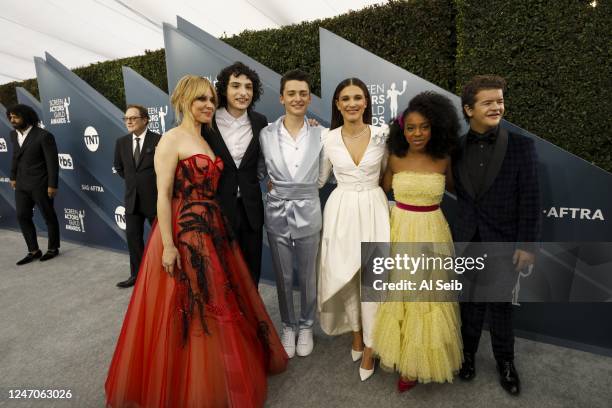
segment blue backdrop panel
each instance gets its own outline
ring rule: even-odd
[[[6,108],[0,104],[0,228],[19,229],[16,217],[14,192],[10,185],[10,172],[14,145],[11,144],[10,133],[13,129],[6,116]],[[39,222],[36,223],[37,228],[41,227]]]
[[[126,105],[135,104],[141,105],[147,108],[150,118],[148,128],[154,132],[161,134],[175,126],[174,119],[174,112],[169,100],[169,95],[165,93],[135,71],[128,67],[122,67]]]
[[[612,192],[608,187],[612,185],[612,175],[512,124],[504,121],[503,126],[515,132],[521,133],[534,140],[539,159],[539,172],[542,200],[542,240],[555,242],[574,241],[579,243],[572,247],[573,252],[570,264],[549,253],[539,254],[539,261],[548,264],[542,270],[556,271],[555,276],[547,276],[548,280],[559,286],[550,290],[560,290],[574,286],[599,295],[598,300],[609,302],[612,296],[609,271],[602,271],[601,266],[610,261],[611,254],[600,251],[584,251],[580,249],[579,241],[612,241],[612,223],[607,219],[612,210]],[[451,99],[462,117],[459,97],[394,65],[324,29],[320,29],[321,79],[323,100],[326,105],[330,105],[334,89],[341,80],[353,76],[360,78],[368,85],[372,98],[372,110],[375,124],[381,124],[401,113],[413,96],[427,89],[441,93]],[[562,339],[612,350],[612,320],[608,318],[612,311],[611,304],[545,304],[523,303],[517,311],[518,328],[530,331],[536,336]],[[447,195],[443,204],[444,211],[451,225],[455,214],[455,204],[454,197]],[[537,265],[532,276],[521,279],[539,279]],[[559,324],[565,319],[571,320],[575,325]],[[562,313],[563,318],[550,319]],[[572,294],[566,293],[569,300]]]
[[[126,249],[124,229],[125,225],[123,202],[123,182],[112,170],[112,166],[116,139],[125,133],[121,118],[123,113],[77,76],[50,55],[46,53],[46,61],[40,58],[35,58],[35,62],[43,111],[43,118],[48,130],[55,135],[58,146],[61,179],[63,180],[56,207],[62,230],[63,238],[79,242],[118,249]]]
[[[271,123],[284,113],[284,107],[279,103],[280,83],[281,75],[268,68],[252,58],[230,46],[180,17],[177,17],[177,29],[169,25],[164,24],[164,34],[169,91],[173,90],[180,77],[186,74],[195,74],[205,76],[214,82],[218,73],[225,67],[236,61],[241,61],[257,72],[263,84],[263,94],[255,107],[257,111],[263,113]],[[322,101],[318,96],[314,95],[309,109],[308,116],[315,118],[324,125],[330,122],[322,115]]]

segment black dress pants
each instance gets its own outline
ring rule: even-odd
[[[48,234],[48,250],[57,250],[60,246],[59,222],[54,207],[54,200],[48,196],[47,187],[29,190],[15,189],[15,198],[17,218],[29,251],[33,252],[39,249],[36,230],[33,220],[33,211],[35,204],[46,222]]]
[[[134,213],[126,214],[126,235],[130,259],[130,271],[132,277],[136,278],[139,270],[143,255],[145,245],[144,240],[144,224],[146,219],[151,226],[157,216],[154,214],[144,214],[140,207],[140,201],[137,196]]]
[[[253,229],[250,224],[241,198],[237,198],[238,202],[236,216],[237,226],[234,230],[240,249],[251,274],[254,283],[257,288],[260,279],[261,271],[262,248],[263,240],[263,225],[257,229]]]

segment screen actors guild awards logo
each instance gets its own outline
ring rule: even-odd
[[[50,124],[53,125],[57,125],[70,123],[70,114],[69,110],[70,102],[70,97],[66,97],[64,98],[57,98],[49,100],[49,111],[51,115]]]
[[[8,152],[8,146],[6,140],[4,138],[0,138],[0,152]]]
[[[66,224],[65,227],[66,229],[71,231],[85,233],[84,217],[85,219],[85,210],[79,210],[75,209],[65,208],[64,211]]]
[[[149,130],[157,133],[162,134],[166,132],[166,121],[165,119],[168,113],[168,105],[167,105],[156,107],[157,106],[147,108],[150,120],[148,126]]]
[[[405,93],[407,88],[407,80],[402,80],[402,91],[398,90],[397,87],[396,82],[392,82],[388,87],[384,84],[371,84],[367,85],[371,98],[372,120],[372,125],[381,126],[394,118],[398,115],[399,97]],[[387,107],[387,99],[388,101],[388,110]]]

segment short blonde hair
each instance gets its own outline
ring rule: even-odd
[[[171,102],[174,108],[177,123],[181,123],[186,118],[192,122],[195,120],[191,112],[191,106],[193,101],[203,96],[208,90],[212,95],[213,102],[216,108],[217,106],[218,100],[216,92],[209,80],[203,77],[195,75],[185,75],[178,82],[171,96]]]

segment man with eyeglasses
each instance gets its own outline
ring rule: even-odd
[[[156,176],[154,168],[154,157],[155,149],[160,139],[160,134],[148,130],[149,116],[146,108],[139,105],[128,105],[125,114],[124,121],[127,129],[130,133],[118,139],[115,148],[114,169],[125,181],[125,204],[126,234],[130,258],[131,276],[126,280],[116,284],[121,288],[128,288],[135,284],[144,249],[144,223],[146,219],[151,225],[156,217],[156,205],[157,199]]]

